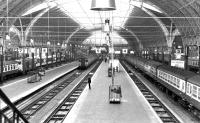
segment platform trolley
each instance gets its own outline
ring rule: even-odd
[[[121,101],[122,94],[121,90],[121,86],[119,85],[110,85],[109,88],[109,102],[112,103],[120,103]]]

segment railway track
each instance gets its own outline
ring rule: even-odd
[[[101,62],[99,62],[81,81],[71,92],[61,103],[48,117],[44,122],[45,123],[62,123],[65,118],[68,114],[79,97],[83,91],[87,84],[87,80],[89,76],[91,78],[97,69]]]
[[[162,121],[164,123],[180,123],[180,122],[171,112],[156,96],[157,95],[155,95],[150,91],[146,85],[145,85],[135,76],[133,70],[134,72],[133,67],[131,71],[130,67],[131,68],[128,64],[126,64],[123,62],[121,62],[126,71],[130,74],[129,75],[136,85],[141,92],[144,96],[145,98],[157,114]]]
[[[45,105],[54,97],[66,87],[75,79],[82,74],[83,71],[80,71],[76,69],[74,69],[74,70],[62,76],[38,90],[34,92],[26,97],[22,99],[17,102],[15,102],[16,107],[24,107],[20,109],[20,111],[24,116],[27,120],[28,119],[32,116],[40,109]],[[12,116],[11,111],[6,108],[3,111],[6,115],[7,116],[11,119],[12,119]],[[25,104],[28,102],[32,100],[32,98],[37,98],[37,99],[28,104]],[[26,105],[27,106],[20,106],[22,105]],[[36,97],[40,96],[39,97],[39,98]],[[61,81],[63,82],[58,82]],[[52,89],[49,89],[50,88]]]
[[[32,116],[40,109],[45,105],[59,93],[71,83],[78,77],[83,73],[80,71],[78,72],[76,72],[71,76],[67,79],[61,83],[54,87],[39,98],[27,106],[23,109],[22,108],[21,112],[24,116],[24,117],[28,119]]]

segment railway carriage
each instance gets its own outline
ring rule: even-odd
[[[172,92],[173,97],[176,97],[180,103],[187,107],[190,111],[198,117],[200,118],[200,76],[197,74],[190,71],[187,71],[182,69],[164,65],[160,64],[162,63],[155,62],[151,60],[147,61],[146,59],[134,57],[127,57],[129,58],[125,58],[125,59],[129,64],[138,66],[138,67],[152,77],[160,81],[157,81],[168,90]]]
[[[154,78],[158,77],[157,76],[157,68],[162,65],[161,63],[150,60],[149,60],[147,61],[146,62],[144,68],[144,69],[148,75],[149,75]]]
[[[79,59],[79,69],[86,69],[87,68],[96,61],[98,60],[98,56],[94,55],[89,55],[91,56],[84,56],[80,58]]]
[[[194,76],[190,78],[187,80],[186,91],[186,95],[187,95],[186,97],[187,99],[192,105],[193,106],[200,110],[200,76],[199,75],[195,75],[197,76]],[[199,110],[198,114],[200,118],[200,111]],[[195,108],[194,111],[196,110]]]
[[[196,75],[195,73],[188,71],[172,67],[166,66],[159,66],[157,70],[157,78],[161,80],[162,85],[166,87],[175,94],[183,98],[184,99],[185,97],[186,83],[188,79],[189,78],[190,78]]]
[[[16,74],[20,71],[19,66],[19,62],[15,61],[5,61],[3,67],[3,77],[6,78],[12,77],[12,76]],[[1,72],[1,67],[0,69],[0,74]]]

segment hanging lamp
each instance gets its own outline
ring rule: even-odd
[[[91,9],[91,10],[98,11],[107,11],[116,10],[115,0],[92,0]]]

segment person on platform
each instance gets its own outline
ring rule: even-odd
[[[92,78],[88,77],[88,84],[90,90],[91,88],[91,79]]]

